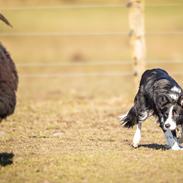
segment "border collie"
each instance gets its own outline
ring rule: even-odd
[[[174,79],[165,71],[161,69],[151,69],[153,70],[148,70],[144,72],[141,79],[139,88],[134,100],[134,104],[131,108],[127,114],[120,116],[120,120],[123,126],[127,128],[133,127],[134,125],[138,125],[133,139],[133,145],[135,148],[139,145],[141,137],[141,130],[142,122],[152,115],[156,117],[159,124],[165,135],[166,140],[169,148],[173,150],[183,150],[183,149],[179,144],[176,135],[176,130],[177,126],[183,124],[183,91]]]

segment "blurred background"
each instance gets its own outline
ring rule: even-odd
[[[125,6],[126,0],[39,0],[5,0],[7,1],[0,0],[1,8],[1,12],[6,16],[13,26],[13,28],[9,28],[1,22],[0,39],[10,53],[16,63],[20,77],[19,97],[29,99],[39,99],[56,100],[60,97],[84,97],[89,98],[96,97],[98,98],[119,97],[123,100],[128,100],[134,92],[133,73],[133,68],[130,51],[128,34],[129,30],[128,23],[128,10]],[[148,68],[160,67],[165,69],[171,73],[178,81],[182,85],[183,74],[182,70],[183,66],[183,4],[181,0],[147,0],[145,9],[147,57],[146,58]]]

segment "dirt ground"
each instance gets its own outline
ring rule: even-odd
[[[133,91],[133,84],[126,84],[126,90],[120,87],[120,82],[123,83],[128,79],[130,83],[134,83],[127,78],[115,78],[91,78],[85,79],[79,78],[75,78],[75,82],[65,78],[53,79],[40,78],[42,79],[25,78],[20,80],[20,84],[18,96],[18,104],[15,114],[1,123],[0,134],[0,148],[1,156],[0,177],[1,183],[13,183],[26,182],[34,183],[95,182],[162,182],[183,182],[183,176],[182,174],[183,152],[178,152],[166,150],[164,146],[165,142],[164,137],[160,129],[153,119],[148,120],[144,125],[141,146],[137,149],[131,148],[131,142],[135,129],[125,129],[121,127],[117,117],[121,112],[125,112],[130,106],[133,93],[125,91]],[[13,160],[13,164],[3,166],[2,153],[14,154]],[[74,87],[77,83],[77,87]]]

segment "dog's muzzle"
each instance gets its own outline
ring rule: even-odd
[[[170,129],[171,130],[175,130],[177,126],[176,123],[177,122],[171,121],[170,123],[168,122],[164,124],[164,128],[165,130]]]

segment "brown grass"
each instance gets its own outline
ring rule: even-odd
[[[18,97],[18,106],[15,114],[6,121],[1,124],[1,129],[0,150],[2,152],[14,153],[13,165],[4,167],[0,167],[0,177],[2,183],[31,182],[35,183],[54,182],[54,183],[65,182],[147,182],[180,182],[183,180],[182,159],[182,152],[168,151],[164,148],[165,141],[162,133],[160,129],[153,119],[146,122],[143,128],[142,146],[136,150],[131,147],[131,141],[135,129],[122,129],[117,118],[120,113],[127,111],[131,103],[127,98],[132,99],[133,93],[125,91],[133,91],[133,86],[132,81],[123,88],[119,86],[126,81],[116,78],[102,78],[75,79],[65,81],[64,79],[32,79],[30,84],[29,79],[21,79]]]
[[[21,74],[33,74],[82,72],[90,73],[95,72],[132,72],[132,66],[119,66],[115,66],[65,67],[35,67],[31,68],[19,67],[20,81],[18,93],[18,104],[15,114],[0,124],[0,159],[3,152],[14,153],[13,164],[6,166],[0,166],[0,183],[7,183],[54,183],[103,182],[107,183],[114,182],[163,182],[183,182],[183,163],[182,152],[169,151],[164,148],[165,141],[163,134],[153,118],[144,123],[141,146],[136,150],[130,146],[135,129],[124,129],[119,125],[118,115],[127,111],[132,103],[135,93],[133,79],[129,77],[80,77],[30,78],[21,77]],[[127,37],[51,37],[1,37],[1,41],[5,44],[17,64],[28,63],[72,63],[79,56],[79,61],[86,63],[95,61],[129,60],[130,54]],[[14,26],[12,30],[2,26],[2,31],[7,32],[76,32],[97,32],[128,31],[127,10],[119,9],[91,9],[89,10],[80,10],[58,11],[53,10],[35,11],[4,11]],[[148,60],[156,60],[163,59],[180,61],[183,57],[182,51],[183,41],[181,36],[168,36],[147,35]],[[183,27],[182,18],[182,6],[174,8],[148,8],[146,14],[147,32],[163,31],[181,31]],[[155,64],[147,67],[162,67],[171,72],[182,71],[182,64]],[[26,1],[24,5],[21,1],[3,1],[3,6],[27,5],[40,4],[40,2]],[[176,76],[177,81],[182,85],[182,77]],[[54,3],[59,1],[49,1],[48,5]]]

